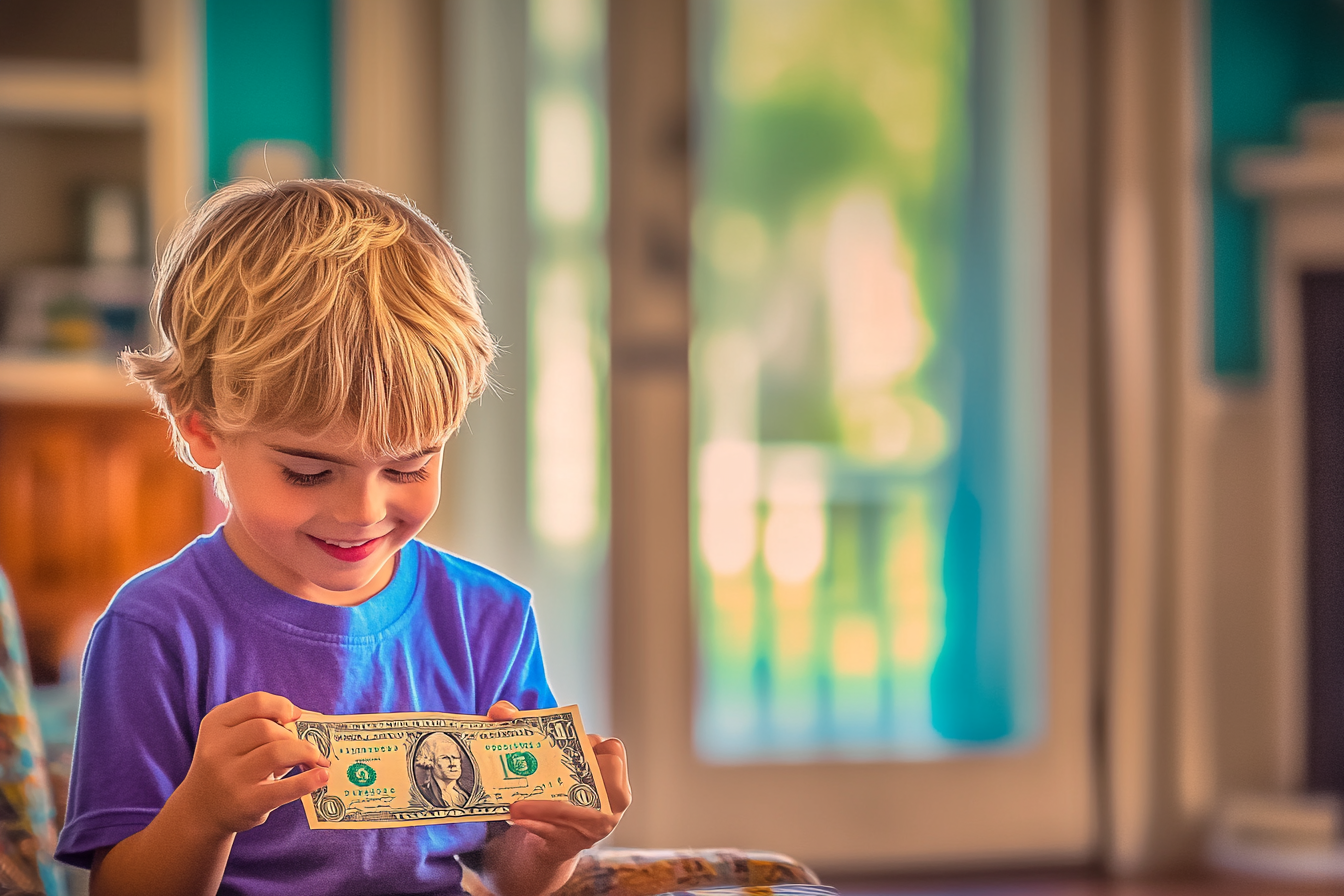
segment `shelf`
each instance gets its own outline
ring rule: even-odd
[[[30,62],[0,62],[0,120],[10,120],[76,124],[132,124],[142,122],[146,116],[146,85],[139,69],[132,65],[96,64],[77,65]]]
[[[143,387],[130,382],[115,363],[105,359],[18,354],[0,354],[0,403],[57,405],[151,407],[151,403]]]
[[[0,29],[0,58],[15,60],[39,60],[64,63],[118,63],[135,64],[142,59],[142,13],[140,0],[56,0],[56,2],[13,2],[5,4],[4,27]]]

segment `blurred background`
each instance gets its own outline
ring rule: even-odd
[[[444,503],[422,537],[506,573],[534,590],[550,674],[561,702],[580,702],[589,727],[626,739],[637,801],[615,837],[628,846],[734,846],[785,851],[834,876],[1051,866],[1144,875],[1216,862],[1237,825],[1341,866],[1338,793],[1344,793],[1344,252],[1344,92],[1344,4],[1334,0],[20,0],[0,0],[0,562],[16,594],[55,772],[60,774],[87,630],[120,583],[223,519],[204,479],[172,458],[165,427],[112,363],[118,348],[143,346],[154,252],[194,204],[231,178],[351,177],[412,198],[469,256],[501,354],[495,381],[447,452]]]

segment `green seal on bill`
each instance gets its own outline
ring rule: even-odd
[[[538,761],[532,753],[527,751],[509,752],[506,756],[507,769],[513,774],[522,777],[530,776],[538,770]]]
[[[359,787],[367,787],[372,785],[376,779],[376,773],[372,767],[363,762],[356,762],[347,768],[347,777],[353,784]]]

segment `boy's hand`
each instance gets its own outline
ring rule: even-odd
[[[539,840],[533,847],[557,861],[564,861],[593,846],[612,832],[632,800],[624,744],[618,739],[589,734],[589,740],[606,789],[612,814],[606,814],[594,809],[578,807],[564,802],[544,800],[525,800],[514,802],[510,808],[510,821]],[[505,721],[516,716],[518,709],[506,701],[499,701],[490,708],[487,715],[492,721]]]
[[[173,796],[187,801],[192,813],[223,835],[247,830],[263,823],[274,809],[321,788],[328,780],[330,762],[311,744],[301,740],[282,725],[297,720],[301,713],[288,699],[264,692],[255,692],[214,707],[202,720],[192,763],[186,777]],[[284,778],[296,765],[308,769],[300,774]]]

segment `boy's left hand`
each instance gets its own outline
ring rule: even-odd
[[[589,734],[589,740],[602,777],[610,804],[611,814],[558,801],[538,800],[515,801],[510,808],[510,822],[543,841],[538,847],[561,861],[568,859],[593,846],[613,831],[632,801],[624,744],[618,739]],[[493,721],[506,721],[516,716],[518,709],[506,701],[499,701],[490,708],[487,717]]]

